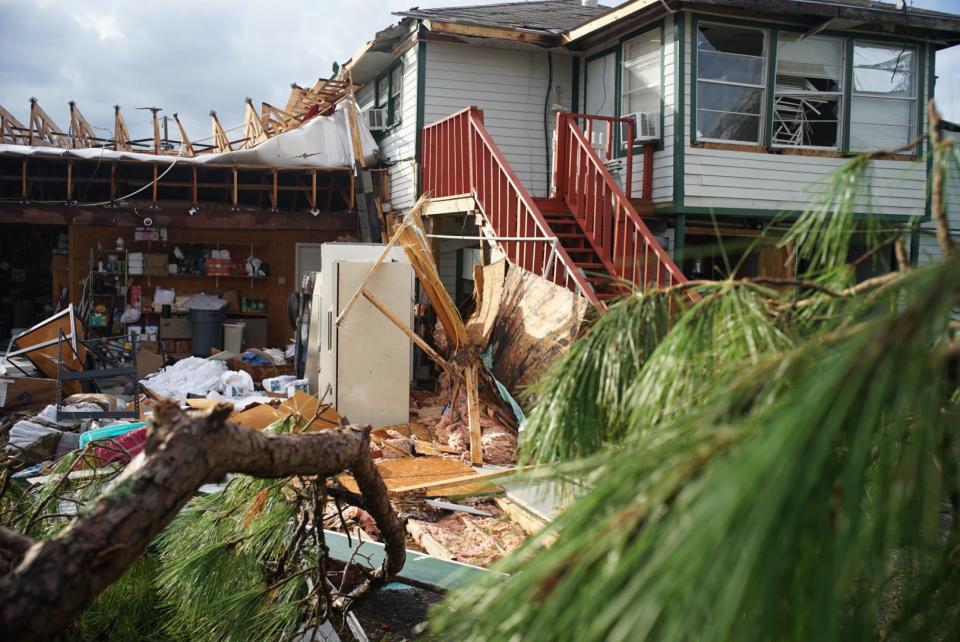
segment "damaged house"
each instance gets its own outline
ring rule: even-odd
[[[796,247],[781,240],[789,225],[812,207],[832,211],[831,177],[853,157],[870,153],[868,189],[847,195],[853,212],[907,226],[910,238],[880,247],[874,261],[856,267],[859,280],[940,256],[931,219],[928,103],[935,93],[937,52],[960,43],[960,16],[867,0],[629,0],[611,9],[587,0],[546,0],[403,11],[339,67],[334,78],[296,86],[282,108],[248,99],[244,124],[226,129],[211,111],[211,136],[199,139],[153,108],[153,137],[132,140],[118,105],[110,135],[100,136],[72,102],[70,127],[59,127],[33,98],[23,121],[0,106],[0,430],[11,480],[28,500],[73,481],[152,480],[157,470],[126,465],[151,448],[190,452],[169,426],[190,426],[191,436],[226,456],[235,455],[210,435],[227,434],[268,450],[283,445],[301,455],[239,462],[192,474],[170,497],[127,563],[159,563],[166,593],[190,637],[207,624],[189,620],[193,602],[239,609],[213,584],[203,553],[251,540],[274,556],[243,568],[264,590],[251,598],[264,615],[244,635],[284,633],[290,639],[335,638],[329,613],[392,578],[432,594],[458,587],[540,531],[566,507],[553,488],[512,480],[538,378],[617,300],[632,293],[675,287],[683,301],[699,299],[693,286],[736,276],[787,283],[803,271]],[[30,537],[51,536],[86,508],[72,496],[73,506],[39,504],[16,519]],[[960,181],[952,175],[943,189],[950,223],[960,228]],[[196,593],[177,585],[180,557],[197,561]],[[88,587],[63,617],[77,616],[103,587]],[[327,465],[341,435],[349,435],[350,454]],[[369,624],[351,612],[350,629],[358,640]],[[300,606],[319,612],[312,630]],[[234,639],[224,616],[217,636]],[[137,558],[152,540],[160,552]]]

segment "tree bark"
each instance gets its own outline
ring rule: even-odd
[[[52,539],[36,542],[5,529],[0,534],[0,559],[12,560],[16,567],[0,579],[0,640],[47,640],[66,627],[103,590],[122,575],[203,484],[215,481],[232,472],[258,477],[331,476],[350,469],[358,483],[367,508],[383,535],[387,557],[361,589],[370,590],[403,568],[405,554],[403,525],[389,503],[386,488],[369,454],[369,427],[351,426],[319,432],[290,434],[263,433],[224,423],[232,408],[225,405],[206,412],[182,412],[174,403],[159,406],[143,453],[133,460],[89,510]]]

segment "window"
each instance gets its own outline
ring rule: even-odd
[[[697,139],[759,144],[761,139],[763,106],[765,98],[766,52],[767,33],[762,30],[721,25],[700,24],[697,35]]]
[[[840,130],[844,76],[844,41],[838,38],[812,37],[802,39],[797,35],[779,34],[777,51],[772,143],[776,146],[810,147],[836,149],[841,145]]]
[[[850,138],[850,149],[858,151],[867,151],[893,149],[908,145],[916,136],[917,102],[917,55],[915,49],[896,46],[854,42]]]
[[[661,38],[659,29],[656,29],[624,43],[622,55],[623,63],[621,97],[621,114],[659,113],[661,106]]]
[[[375,81],[375,107],[386,110],[386,126],[393,126],[399,124],[401,120],[402,108],[403,76],[403,65],[398,63]]]

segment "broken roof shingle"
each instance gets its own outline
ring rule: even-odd
[[[413,8],[407,11],[395,12],[398,16],[439,21],[554,34],[561,33],[587,21],[609,10],[607,6],[587,7],[582,5],[581,0],[545,0],[541,1],[499,3],[495,4],[426,9]]]

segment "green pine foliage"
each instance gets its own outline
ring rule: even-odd
[[[834,290],[852,285],[855,273],[848,262],[855,234],[879,244],[878,223],[856,220],[850,213],[866,192],[867,159],[858,159],[835,176],[831,194],[797,221],[783,241],[795,245],[804,264],[800,284],[774,289],[735,280],[698,288],[702,298],[676,319],[666,315],[645,334],[645,311],[666,309],[663,292],[632,296],[617,304],[538,384],[540,395],[524,443],[530,461],[554,464],[539,476],[581,480],[581,494],[547,531],[498,564],[498,574],[453,594],[432,614],[432,632],[445,640],[697,640],[743,642],[773,640],[960,640],[959,422],[954,313],[960,291],[960,258],[954,255],[933,266],[908,272],[860,296],[838,296]]]

